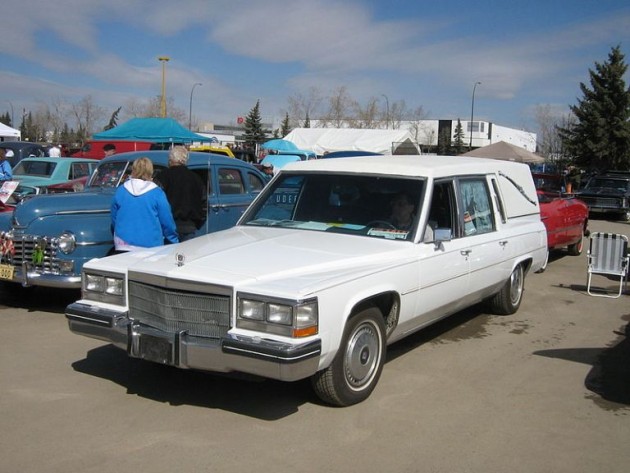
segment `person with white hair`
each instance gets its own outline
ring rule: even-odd
[[[200,176],[187,168],[188,156],[188,150],[183,146],[173,146],[169,153],[169,167],[156,178],[164,191],[171,206],[174,219],[176,224],[180,243],[194,237],[197,230],[202,227],[206,219],[204,208],[205,192],[205,186]]]

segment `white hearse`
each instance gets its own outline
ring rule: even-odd
[[[235,227],[179,244],[92,260],[82,268],[82,299],[66,307],[70,331],[112,343],[134,357],[181,368],[219,372],[241,372],[290,382],[309,377],[318,396],[331,405],[345,406],[364,401],[375,388],[384,364],[387,345],[472,304],[486,301],[490,310],[498,314],[513,314],[522,302],[525,274],[540,269],[545,264],[547,239],[531,174],[527,165],[505,161],[443,156],[374,156],[305,161],[287,165],[250,205]]]

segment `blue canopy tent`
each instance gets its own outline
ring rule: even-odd
[[[139,140],[150,141],[158,143],[179,143],[208,142],[212,139],[192,132],[173,119],[169,118],[134,118],[118,126],[106,131],[94,134],[92,139],[99,140]]]
[[[292,151],[298,149],[296,145],[292,142],[287,140],[281,139],[273,139],[266,142],[261,145],[262,148],[267,150],[284,151]]]

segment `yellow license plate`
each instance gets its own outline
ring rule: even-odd
[[[12,280],[13,278],[14,268],[12,265],[4,264],[0,264],[0,280]]]

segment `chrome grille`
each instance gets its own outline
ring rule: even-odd
[[[134,281],[129,281],[129,316],[133,320],[170,333],[175,333],[184,331],[191,335],[215,338],[219,338],[225,335],[230,327],[230,306],[231,302],[229,296],[166,289]]]
[[[13,242],[14,254],[9,258],[12,265],[19,267],[24,262],[37,268],[47,272],[59,272],[59,262],[57,258],[57,240],[49,237],[38,237],[30,235],[19,235],[12,238]],[[43,256],[40,262],[33,258],[37,246],[43,249]]]
[[[596,197],[580,196],[578,197],[590,206],[602,208],[617,209],[622,208],[622,199],[616,198]]]

